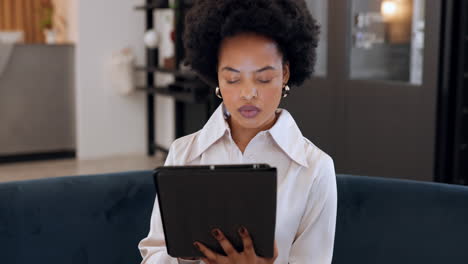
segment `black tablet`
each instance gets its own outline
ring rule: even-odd
[[[156,168],[154,172],[154,177],[168,254],[173,257],[200,257],[204,255],[194,247],[193,242],[198,240],[216,252],[225,255],[222,248],[210,232],[213,228],[220,228],[233,245],[239,252],[243,251],[243,243],[237,231],[241,224],[248,229],[252,238],[257,256],[273,258],[276,218],[276,204],[277,180],[276,169],[264,164],[238,165],[184,166],[168,166]]]

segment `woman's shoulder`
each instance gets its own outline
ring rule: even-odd
[[[324,151],[318,147],[308,139],[304,137],[304,144],[306,160],[307,167],[302,169],[298,176],[298,182],[303,188],[307,188],[310,192],[315,194],[312,196],[321,196],[321,190],[333,190],[334,186],[336,186],[336,176],[333,159]]]
[[[201,130],[196,132],[179,138],[174,141],[173,142],[170,147],[168,157],[166,161],[166,165],[184,165],[188,160],[193,149],[196,144],[196,142]]]
[[[171,148],[178,150],[185,148],[189,145],[190,145],[195,141],[199,134],[200,134],[201,130],[200,130],[196,132],[179,138],[174,141],[171,145]]]
[[[324,159],[332,159],[330,155],[329,155],[323,150],[317,146],[307,138],[305,137],[303,137],[305,143],[306,151],[308,154],[312,154],[307,156],[310,157],[320,157]]]
[[[304,137],[305,146],[306,150],[307,163],[309,167],[310,168],[317,171],[323,172],[325,171],[334,173],[334,162],[332,157],[323,150],[318,147],[308,139]]]

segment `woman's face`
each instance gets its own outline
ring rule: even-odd
[[[224,39],[221,44],[219,53],[218,66],[218,81],[224,103],[231,116],[231,123],[237,127],[252,129],[268,129],[275,121],[275,112],[279,105],[282,95],[282,89],[288,81],[289,77],[289,64],[283,64],[283,59],[275,42],[268,38],[258,35],[245,33]]]

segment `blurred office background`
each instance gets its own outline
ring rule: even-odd
[[[171,142],[178,137],[198,131],[220,102],[214,95],[214,88],[203,83],[190,70],[183,67],[182,31],[184,14],[194,1],[187,0],[0,0],[0,181],[7,181],[104,172],[149,169],[162,165]],[[294,88],[281,105],[292,113],[304,135],[334,158],[337,173],[431,181],[468,185],[468,2],[449,0],[306,0],[311,14],[321,23],[322,31],[315,74],[301,87]]]

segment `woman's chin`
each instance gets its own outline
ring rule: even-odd
[[[235,123],[241,127],[247,129],[258,129],[262,127],[263,125],[263,123],[260,117],[260,116],[257,115],[256,117],[250,118],[243,117],[242,115],[234,117],[235,121]]]

